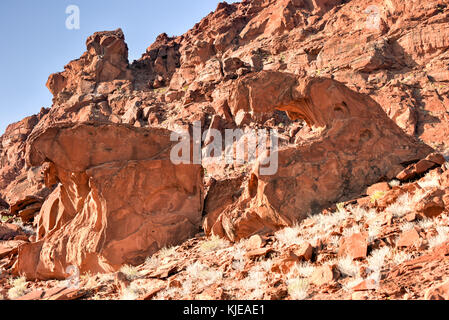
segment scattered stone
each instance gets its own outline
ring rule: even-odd
[[[20,232],[20,227],[14,224],[2,223],[0,225],[0,241],[11,240],[18,236]]]
[[[45,290],[36,290],[15,300],[72,300],[76,300],[83,297],[87,293],[85,290],[81,289],[65,287],[56,287],[51,289]]]
[[[436,188],[432,190],[427,191],[425,195],[420,200],[420,201],[414,204],[414,210],[417,214],[423,218],[434,218],[442,214],[446,207],[443,199],[445,195],[446,191]]]
[[[386,182],[381,182],[371,186],[367,189],[366,193],[368,196],[372,196],[374,194],[378,192],[386,192],[390,190],[391,189],[388,183]]]
[[[301,261],[310,261],[312,258],[313,252],[313,248],[311,244],[307,242],[305,242],[298,247],[300,248],[295,249],[290,252],[290,256],[294,257],[296,260]]]
[[[251,250],[250,251],[259,249],[263,247],[265,245],[266,241],[259,235],[254,235],[249,238],[246,244],[246,246],[247,250]]]
[[[265,257],[269,254],[273,252],[273,249],[269,248],[262,248],[258,249],[252,250],[246,253],[245,256],[249,259],[253,259]]]
[[[147,277],[161,279],[166,279],[171,276],[175,274],[177,272],[179,272],[179,262],[175,261],[166,265],[160,266],[157,269],[157,270],[147,275],[149,276]]]
[[[352,293],[351,298],[353,300],[368,300],[368,297],[366,293],[361,291],[357,291]]]
[[[362,259],[366,258],[368,245],[367,242],[367,238],[366,234],[356,233],[348,237],[340,239],[340,244],[338,254],[341,257],[349,256],[354,260]]]
[[[411,222],[415,221],[417,217],[417,214],[414,212],[412,212],[408,214],[404,217],[406,221]]]
[[[25,241],[17,240],[11,240],[9,241],[0,241],[0,259],[12,254],[16,254],[18,252],[18,248],[22,245],[26,243]]]
[[[366,279],[355,285],[352,289],[357,292],[358,291],[363,291],[374,290],[378,289],[378,284],[375,280],[371,279]]]
[[[419,245],[420,239],[420,238],[419,234],[415,228],[413,228],[410,230],[402,233],[402,234],[398,240],[397,245],[397,247],[408,247],[415,246]]]
[[[166,286],[165,285],[162,285],[158,286],[153,289],[152,289],[143,296],[138,299],[140,300],[151,300],[160,292],[166,288]]]
[[[425,173],[430,170],[436,167],[443,165],[445,162],[445,158],[441,154],[431,153],[426,158],[421,160],[417,163],[409,166],[398,174],[396,178],[401,181],[407,181]]]
[[[428,290],[425,295],[425,300],[449,300],[449,281],[447,281],[441,285],[437,285],[429,289]]]
[[[311,283],[319,287],[322,286],[327,285],[333,282],[334,281],[338,280],[339,276],[339,274],[335,266],[331,265],[325,265],[316,269],[310,278],[310,283]]]

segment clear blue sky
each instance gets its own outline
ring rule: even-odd
[[[114,30],[120,27],[124,31],[129,50],[129,58],[131,62],[140,57],[159,34],[165,32],[169,35],[181,35],[191,28],[205,16],[217,8],[218,0],[108,0],[0,0],[0,31],[1,39],[0,62],[0,136],[8,124],[18,121],[25,117],[39,112],[41,107],[50,107],[52,97],[45,85],[50,74],[61,71],[68,62],[79,57],[85,50],[85,39],[95,31]],[[77,5],[80,10],[80,30],[70,30],[66,29],[66,8],[70,5]]]

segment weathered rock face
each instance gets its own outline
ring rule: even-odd
[[[149,88],[156,88],[164,87],[168,85],[176,69],[180,67],[180,53],[179,51],[181,39],[179,38],[171,38],[165,33],[157,37],[156,41],[151,46],[147,48],[146,53],[142,55],[142,58],[135,62],[133,66],[136,70],[135,75],[139,77],[138,82],[141,82],[143,86],[147,86]],[[145,69],[145,73],[138,72]]]
[[[204,213],[205,217],[203,224],[203,227],[206,233],[210,233],[211,230],[217,219],[226,208],[228,206],[233,204],[238,198],[243,190],[242,185],[244,179],[243,175],[239,177],[226,179],[218,182],[214,180],[208,191],[205,201]]]
[[[33,170],[26,170],[25,165],[25,154],[26,140],[36,125],[47,113],[48,109],[42,109],[40,113],[36,115],[28,117],[19,122],[9,125],[3,136],[0,137],[0,200],[0,208],[13,208],[12,213],[17,215],[21,211],[26,210],[33,212],[39,211],[39,207],[36,208],[36,203],[42,202],[45,197],[51,192],[44,188],[43,176],[41,170],[37,169]],[[31,199],[37,199],[33,202]]]
[[[47,86],[51,93],[56,97],[63,92],[67,94],[74,91],[74,89],[84,87],[85,89],[90,88],[94,89],[98,83],[131,78],[131,73],[128,69],[128,50],[122,30],[120,29],[112,32],[98,32],[89,37],[86,42],[87,51],[77,60],[73,61],[66,66],[64,72],[53,74],[48,79]]]
[[[297,82],[297,77],[293,74],[271,71],[265,71],[248,75],[238,80],[232,89],[228,101],[229,109],[235,118],[239,112],[244,112],[251,115],[253,121],[264,122],[273,116],[274,106],[285,105],[292,100],[293,89]]]
[[[122,125],[106,124],[89,124],[69,125],[65,124],[32,133],[28,143],[27,159],[29,166],[38,166],[50,161],[50,168],[46,173],[46,183],[58,185],[45,202],[37,218],[37,242],[20,247],[16,271],[30,278],[46,279],[51,278],[65,278],[67,266],[75,265],[80,267],[81,272],[103,272],[115,270],[125,264],[138,264],[160,248],[184,241],[198,232],[201,221],[203,201],[202,167],[198,165],[174,165],[168,157],[173,144],[170,140],[170,132],[162,129],[138,129]]]
[[[132,229],[140,222],[143,230],[151,230],[149,221],[140,217],[153,207],[144,205],[144,199],[134,199],[130,207],[119,194],[141,194],[142,190],[162,193],[166,185],[149,177],[158,176],[147,166],[161,166],[169,184],[178,186],[162,202],[176,212],[177,203],[184,203],[187,191],[178,191],[182,183],[198,184],[192,178],[178,179],[179,172],[168,163],[165,151],[157,149],[170,146],[164,137],[153,150],[140,142],[146,139],[117,124],[151,128],[148,139],[157,140],[154,129],[191,129],[193,121],[199,121],[204,129],[277,129],[280,135],[279,170],[275,176],[262,176],[248,164],[242,166],[214,163],[205,167],[216,183],[210,189],[203,214],[205,231],[236,239],[258,232],[271,231],[295,221],[333,202],[362,194],[368,185],[395,176],[408,165],[415,172],[431,149],[415,143],[414,138],[420,139],[443,154],[448,150],[449,63],[448,40],[449,8],[445,0],[420,1],[312,0],[246,0],[232,4],[222,3],[184,35],[176,37],[161,34],[138,61],[128,64],[128,51],[122,30],[95,33],[86,41],[87,51],[78,59],[69,63],[62,72],[50,76],[47,85],[54,96],[52,108],[9,127],[0,140],[0,213],[6,211],[36,224],[38,243],[23,247],[19,264],[30,277],[62,277],[65,265],[80,265],[85,270],[110,270],[122,263],[132,263],[153,252],[153,243],[165,244],[175,239],[167,221],[176,213],[161,215],[169,209],[161,205],[161,211],[153,214],[164,227],[156,238],[147,237],[136,231],[136,241],[124,241],[133,237],[125,231],[110,232],[120,207],[129,208],[122,221]],[[437,190],[429,195],[429,205],[417,208],[424,216],[439,214],[448,201],[447,195]],[[93,121],[96,128],[116,128],[103,135],[97,144],[92,141],[99,134],[73,124]],[[123,139],[129,140],[119,153],[104,145]],[[118,242],[126,253],[121,259],[110,252]],[[52,142],[55,132],[63,132],[64,140],[59,147]],[[30,135],[28,152],[32,166],[25,166],[26,141]],[[123,179],[119,173],[150,178],[144,183],[138,178]],[[190,224],[184,223],[181,234],[187,236]],[[154,159],[147,158],[157,150],[162,153]],[[123,184],[124,190],[105,181]],[[196,226],[196,218],[185,213]],[[211,142],[209,137],[203,142],[203,147]],[[34,262],[40,267],[30,270]],[[192,206],[194,212],[202,203]]]
[[[447,112],[449,85],[447,41],[448,7],[444,1],[438,0],[424,2],[396,0],[387,2],[358,0],[348,1],[327,0],[319,1],[293,1],[253,0],[231,4],[221,3],[214,12],[203,19],[184,35],[177,37],[159,36],[139,60],[128,66],[127,47],[121,30],[96,33],[87,40],[87,50],[81,58],[69,63],[63,72],[50,76],[47,86],[55,96],[54,105],[50,112],[37,126],[41,128],[63,121],[81,122],[86,121],[125,122],[139,127],[158,126],[172,129],[176,125],[187,126],[192,121],[218,115],[229,123],[249,125],[253,119],[244,111],[231,115],[230,106],[236,108],[236,102],[228,98],[235,81],[247,73],[263,70],[284,71],[300,76],[333,77],[358,92],[369,94],[407,134],[417,136],[440,151],[445,151],[448,122]],[[257,99],[257,94],[245,92],[249,88],[256,91],[273,90],[278,84],[275,78],[255,80],[254,85],[241,82],[242,94],[248,94],[250,99]],[[259,100],[262,106],[271,106]],[[14,163],[24,162],[18,158]],[[260,117],[267,119],[269,114]]]
[[[278,101],[272,104],[273,108],[287,111],[291,117],[304,119],[309,125],[319,128],[314,137],[299,142],[297,146],[282,148],[274,153],[275,157],[271,156],[271,160],[278,158],[278,171],[273,175],[261,175],[259,170],[263,165],[256,165],[246,191],[240,200],[240,204],[230,206],[217,220],[217,225],[211,228],[213,233],[225,235],[232,240],[240,239],[249,235],[292,224],[335,203],[363,193],[366,187],[382,179],[392,179],[403,168],[403,164],[419,160],[432,152],[431,148],[406,135],[385,113],[377,103],[367,96],[354,92],[335,80],[315,78],[300,80],[297,87],[291,87],[292,75],[284,75],[286,87],[264,99],[261,94],[256,97],[262,101]],[[256,79],[265,77],[256,74]],[[280,78],[283,74],[279,74],[274,78]],[[257,114],[257,108],[252,111]]]
[[[90,121],[122,123],[122,117],[128,110],[135,107],[136,99],[127,95],[132,91],[132,82],[134,78],[128,64],[128,50],[123,33],[120,29],[113,31],[98,32],[89,37],[86,42],[86,51],[80,58],[69,63],[63,72],[50,75],[47,83],[47,87],[53,95],[53,106],[45,117],[36,125],[36,130],[47,128],[58,122],[85,122]]]

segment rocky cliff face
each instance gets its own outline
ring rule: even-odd
[[[34,279],[66,278],[68,266],[76,265],[82,272],[115,272],[124,264],[137,265],[162,248],[179,244],[201,232],[237,241],[256,235],[271,234],[282,228],[291,226],[336,204],[365,196],[370,185],[390,182],[393,178],[408,183],[445,162],[442,155],[448,155],[449,113],[449,7],[446,1],[362,0],[246,0],[235,4],[220,3],[215,10],[182,36],[160,35],[139,60],[129,63],[125,36],[121,30],[98,32],[87,39],[85,54],[66,65],[64,71],[50,76],[46,85],[54,96],[52,107],[8,127],[0,142],[0,213],[12,221],[14,216],[32,227],[35,234],[4,246],[8,269]],[[200,123],[203,130],[213,129],[224,135],[226,129],[277,129],[280,149],[268,151],[279,159],[278,170],[272,175],[261,175],[259,170],[268,154],[260,155],[258,161],[240,163],[234,154],[232,161],[174,164],[169,157],[175,143],[170,138],[173,132],[194,131],[194,123]],[[443,191],[417,210],[425,215],[439,215],[446,210]],[[205,152],[212,141],[208,134],[198,147]]]

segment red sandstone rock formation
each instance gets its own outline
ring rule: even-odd
[[[203,173],[201,165],[173,165],[169,158],[171,148],[174,143],[170,141],[170,132],[162,129],[139,129],[122,125],[95,124],[61,125],[34,132],[28,140],[27,161],[30,166],[39,166],[46,162],[51,163],[45,178],[47,185],[59,184],[45,202],[37,218],[37,242],[20,247],[16,271],[30,278],[44,279],[53,278],[63,278],[67,275],[66,268],[71,265],[79,266],[81,272],[111,272],[126,264],[139,264],[159,249],[188,239],[198,233],[203,205]]]
[[[443,163],[443,157],[424,158],[435,149],[443,154],[448,151],[449,61],[448,49],[449,11],[446,1],[286,0],[246,0],[235,4],[219,3],[218,8],[181,37],[160,35],[139,60],[129,64],[127,47],[122,30],[95,33],[86,42],[86,51],[80,58],[69,63],[62,72],[50,75],[47,86],[54,96],[52,108],[9,126],[0,140],[0,214],[17,216],[36,230],[38,234],[0,243],[4,268],[23,272],[30,278],[64,278],[67,265],[78,265],[82,271],[105,272],[115,270],[125,263],[135,265],[165,245],[178,244],[196,233],[202,218],[204,231],[225,236],[234,240],[256,233],[272,232],[341,201],[361,197],[371,184],[397,177],[406,185],[401,188],[393,187],[380,199],[360,198],[359,202],[378,209],[382,219],[394,225],[394,217],[383,212],[406,191],[413,194],[423,189],[414,180]],[[257,164],[205,164],[208,195],[203,203],[201,168],[193,165],[175,166],[168,161],[167,148],[173,145],[168,138],[170,130],[191,129],[193,121],[200,121],[203,129],[261,128],[278,130],[280,136],[279,171],[273,176],[260,176]],[[446,212],[449,201],[446,174],[441,173],[443,182],[427,192],[406,218],[429,217],[436,219]],[[428,296],[445,297],[445,286],[440,284]],[[282,286],[266,295],[272,297],[285,297]],[[154,273],[167,274],[182,267],[171,265]],[[283,270],[292,265],[290,260],[276,269]],[[328,267],[330,278],[334,281],[333,267]],[[388,277],[394,283],[399,275],[392,274]]]
[[[246,92],[258,92],[254,95],[243,94],[239,84],[235,87],[238,94],[230,95],[238,109],[249,111],[256,116],[269,113],[269,107],[286,111],[293,120],[300,118],[305,120],[308,125],[319,128],[313,137],[300,141],[297,145],[285,147],[275,152],[279,160],[277,173],[273,175],[263,175],[260,170],[263,164],[256,165],[247,188],[238,204],[233,203],[217,219],[216,225],[211,228],[213,234],[226,236],[232,240],[238,240],[252,234],[276,229],[282,226],[288,226],[335,203],[343,201],[362,193],[366,187],[382,179],[392,179],[403,169],[403,165],[425,157],[432,149],[408,136],[392,121],[388,118],[380,106],[368,96],[354,92],[337,81],[317,78],[308,79],[296,82],[292,75],[280,73],[262,73],[247,77],[242,81],[250,84]],[[251,86],[258,87],[258,79],[275,79],[270,91],[257,91]]]

